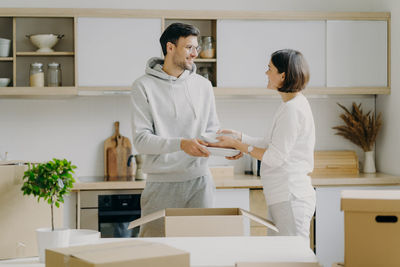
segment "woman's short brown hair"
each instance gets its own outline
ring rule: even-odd
[[[281,88],[278,88],[278,91],[287,93],[298,92],[304,89],[307,84],[309,80],[309,68],[307,63],[301,52],[295,50],[289,49],[284,49],[274,52],[271,56],[271,60],[272,64],[276,67],[279,73],[285,73],[285,78]]]

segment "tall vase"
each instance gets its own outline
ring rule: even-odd
[[[365,151],[364,156],[364,163],[363,172],[366,173],[375,173],[376,171],[375,166],[374,151]]]

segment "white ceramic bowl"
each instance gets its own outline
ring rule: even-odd
[[[239,150],[226,148],[208,147],[205,148],[210,152],[211,155],[216,156],[230,157],[238,155],[240,152]]]
[[[0,78],[0,87],[7,87],[9,85],[10,81],[10,79],[8,78]]]
[[[209,132],[201,134],[201,139],[202,139],[207,142],[210,143],[215,143],[219,141],[219,140],[215,138],[221,135],[213,132]]]
[[[53,52],[55,51],[51,48],[55,45],[56,45],[59,39],[63,38],[64,35],[50,34],[35,34],[31,35],[27,35],[27,36],[34,45],[39,48],[36,52],[43,52],[41,53],[49,52]]]
[[[11,40],[3,38],[0,38],[0,44],[10,44],[11,42]]]
[[[208,132],[201,134],[201,139],[209,143],[215,143],[220,141],[217,138],[217,137],[222,136],[228,136],[234,138],[236,138],[231,134],[218,134],[214,132]]]

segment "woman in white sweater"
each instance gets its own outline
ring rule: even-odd
[[[309,234],[310,222],[315,210],[315,192],[312,186],[309,174],[313,169],[315,137],[315,127],[312,112],[308,101],[301,92],[309,81],[309,68],[302,54],[294,50],[287,49],[274,52],[271,57],[266,74],[268,78],[268,89],[277,90],[283,100],[273,119],[269,134],[262,138],[254,138],[232,130],[221,130],[220,133],[233,134],[236,138],[225,136],[217,137],[221,141],[210,145],[214,146],[235,148],[242,152],[238,155],[228,159],[236,159],[241,157],[242,153],[247,153],[251,156],[261,161],[261,179],[268,207],[269,216],[275,224],[279,230],[278,235],[296,235],[308,238]]]

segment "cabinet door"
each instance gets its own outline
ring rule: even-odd
[[[325,21],[270,21],[254,20],[250,21],[240,20],[219,20],[217,23],[217,31],[218,41],[217,50],[218,70],[217,87],[266,87],[267,83],[267,78],[265,72],[272,53],[277,50],[288,48],[299,50],[305,57],[310,67],[311,76],[309,86],[325,86]]]
[[[241,189],[216,189],[214,208],[240,208],[246,210],[250,210],[250,202],[249,189],[245,188]],[[244,235],[249,237],[250,233],[250,223],[249,219],[245,217],[244,220]]]
[[[161,55],[161,48],[158,40],[161,33],[161,19],[123,18],[86,18],[82,17],[77,19],[77,53],[78,81],[78,86],[130,86],[134,80],[144,74],[146,63],[149,58]]]
[[[371,86],[387,86],[387,21],[327,21],[327,87],[348,87]]]

